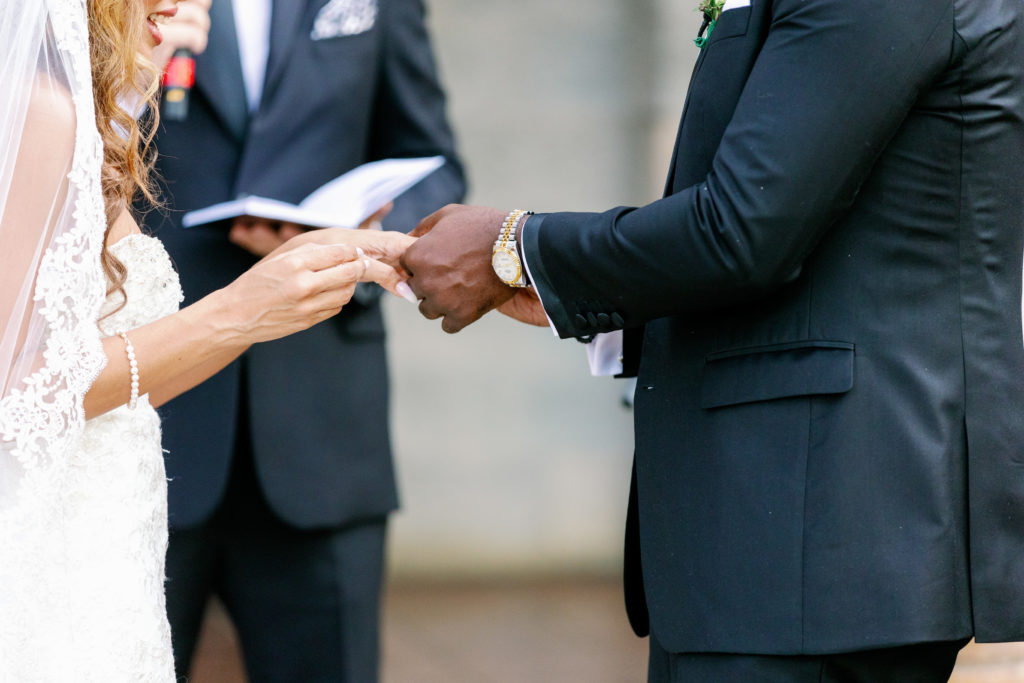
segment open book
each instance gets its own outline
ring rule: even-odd
[[[423,158],[382,160],[364,164],[321,186],[297,205],[258,196],[248,196],[188,212],[182,218],[182,225],[187,228],[245,216],[260,218],[275,222],[288,222],[310,227],[357,227],[381,208],[443,165],[446,160],[441,156]]]

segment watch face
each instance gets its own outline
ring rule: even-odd
[[[508,284],[517,282],[521,276],[521,267],[519,259],[517,255],[507,249],[496,249],[492,256],[492,266],[499,279]]]

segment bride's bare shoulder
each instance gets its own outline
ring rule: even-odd
[[[71,94],[64,84],[46,75],[39,75],[36,80],[27,107],[23,138],[23,144],[27,143],[30,149],[37,151],[46,151],[64,157],[73,152],[76,128],[76,115],[74,102]]]

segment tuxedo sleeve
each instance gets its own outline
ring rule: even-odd
[[[386,228],[406,231],[413,229],[420,219],[447,204],[462,201],[466,188],[462,166],[456,154],[454,137],[446,115],[446,98],[440,83],[431,44],[425,23],[425,9],[422,0],[386,0],[380,3],[378,22],[382,29],[381,56],[378,63],[377,93],[374,104],[374,123],[368,150],[368,160],[443,155],[447,161],[444,166],[401,196],[384,222]]]
[[[847,0],[773,0],[771,25],[704,181],[642,208],[621,207],[602,213],[551,213],[532,220],[522,246],[548,314],[561,337],[577,337],[617,328],[636,328],[655,318],[718,308],[763,297],[795,277],[821,237],[851,206],[876,161],[923,90],[948,66],[953,54],[952,7],[946,0],[921,0],[900,3],[878,0],[852,3]],[[714,77],[710,55],[694,78]]]

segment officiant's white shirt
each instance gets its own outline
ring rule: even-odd
[[[244,84],[249,112],[258,110],[263,88],[270,44],[270,34],[272,7],[272,0],[233,0],[233,9]]]

